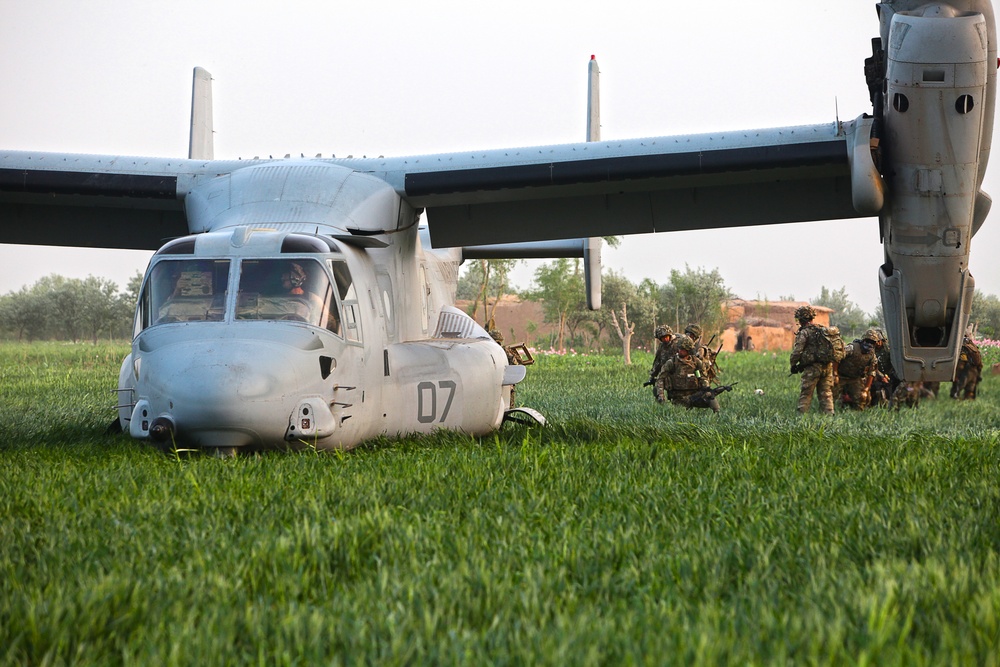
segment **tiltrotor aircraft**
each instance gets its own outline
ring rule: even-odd
[[[876,4],[880,30],[864,68],[873,108],[853,121],[749,131],[600,142],[596,135],[596,85],[592,90],[589,141],[576,144],[395,158],[213,160],[210,76],[196,68],[189,159],[0,151],[0,242],[154,249],[137,306],[132,351],[121,366],[119,422],[133,437],[230,453],[242,449],[309,445],[320,449],[349,448],[373,436],[448,428],[479,434],[498,428],[509,408],[510,387],[525,377],[481,326],[453,306],[459,264],[464,258],[585,255],[591,306],[600,307],[599,236],[877,216],[886,259],[877,272],[895,368],[908,380],[951,380],[970,310],[975,281],[967,268],[971,240],[986,218],[992,200],[980,190],[989,155],[994,115],[997,61],[995,20],[990,0],[889,0]],[[422,210],[429,226],[417,225]]]

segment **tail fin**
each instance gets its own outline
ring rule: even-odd
[[[201,67],[195,67],[193,77],[190,134],[188,159],[214,160],[213,121],[211,83],[211,74]]]
[[[599,70],[595,55],[592,55],[588,67],[588,93],[587,116],[587,142],[600,141],[600,108],[599,85]]]
[[[604,239],[600,237],[585,238],[471,246],[462,247],[462,259],[510,259],[574,257],[582,257],[584,261],[584,277],[588,309],[599,310],[601,306],[602,287],[601,272],[601,253]],[[587,141],[600,141],[598,65],[593,55],[589,64]]]
[[[601,263],[601,251],[604,240],[600,237],[593,237],[585,240],[584,260],[585,268],[585,280],[588,308],[598,311],[601,307],[602,286]],[[587,142],[600,141],[600,118],[599,71],[596,56],[592,55],[588,67],[587,138]]]

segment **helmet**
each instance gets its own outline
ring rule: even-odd
[[[702,329],[699,325],[695,324],[688,324],[684,331],[684,333],[690,336],[694,339],[701,337],[702,333]]]
[[[677,345],[677,350],[684,350],[690,353],[693,353],[695,349],[695,345],[693,341],[689,338],[687,336],[683,336],[678,340]]]
[[[673,332],[671,327],[667,325],[660,325],[656,327],[654,333],[654,337],[658,339],[667,336],[672,336]]]
[[[502,344],[504,339],[502,334],[499,330],[491,329],[488,333],[498,344]]]
[[[880,330],[872,328],[865,331],[862,337],[862,340],[866,340],[871,342],[876,345],[878,345],[884,341],[884,337]]]
[[[816,315],[816,311],[811,306],[807,305],[797,308],[794,315],[796,320],[800,322],[810,321],[814,319]]]

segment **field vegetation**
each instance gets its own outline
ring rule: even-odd
[[[229,460],[165,455],[123,436],[106,436],[123,345],[0,344],[0,665],[359,664],[998,664],[1000,657],[1000,519],[999,380],[987,376],[976,402],[928,401],[915,410],[796,416],[797,377],[789,377],[787,353],[722,355],[723,381],[740,383],[721,397],[722,414],[656,405],[644,382],[652,357],[638,351],[630,368],[617,356],[543,356],[518,390],[519,399],[549,417],[544,430],[511,425],[484,439],[446,432],[423,438],[382,439],[346,454],[272,453]]]

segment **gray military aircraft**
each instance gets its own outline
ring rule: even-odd
[[[132,351],[121,366],[119,423],[135,437],[225,451],[280,446],[348,448],[374,436],[449,428],[479,434],[499,427],[509,410],[509,388],[524,377],[482,327],[453,306],[459,263],[475,256],[588,255],[592,305],[599,306],[599,247],[593,236],[878,216],[886,256],[878,275],[895,367],[909,380],[950,380],[969,313],[974,285],[968,266],[970,240],[985,220],[991,201],[981,188],[992,138],[997,58],[994,14],[989,0],[954,0],[949,3],[893,0],[876,4],[881,31],[864,66],[873,109],[851,121],[773,129],[392,158],[213,159],[210,78],[202,69],[195,73],[189,158],[183,159],[0,151],[0,242],[154,249],[137,308]],[[427,212],[428,228],[417,225],[421,210]]]

